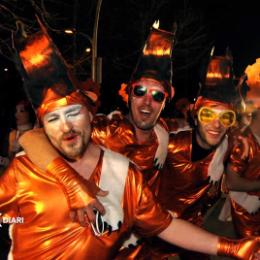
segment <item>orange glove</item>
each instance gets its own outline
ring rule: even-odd
[[[232,257],[236,259],[252,260],[256,259],[260,259],[260,237],[251,237],[238,240],[230,239],[222,237],[220,237],[219,240],[217,255],[220,256],[225,256]]]
[[[100,203],[96,198],[96,194],[101,190],[94,184],[84,179],[68,164],[62,158],[56,150],[51,144],[48,139],[43,130],[44,129],[37,129],[29,130],[22,135],[19,140],[20,145],[22,146],[30,160],[37,166],[43,170],[48,174],[50,174],[54,176],[62,186],[67,196],[68,204],[71,209],[76,209],[83,208],[87,206],[91,203],[92,207],[96,207],[97,210],[104,211],[103,207]]]
[[[99,190],[95,183],[88,181],[84,179],[71,167],[60,157],[58,157],[48,164],[47,173],[53,175],[62,186],[65,190],[69,204],[72,209],[82,208],[95,199],[96,195]]]

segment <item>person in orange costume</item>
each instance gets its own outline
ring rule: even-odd
[[[25,154],[21,154],[16,157],[0,179],[0,205],[1,217],[4,221],[10,217],[22,217],[25,221],[13,225],[11,232],[13,242],[10,255],[14,259],[86,259],[90,258],[105,259],[113,259],[120,247],[123,236],[134,226],[144,236],[157,235],[169,242],[190,249],[212,254],[225,255],[245,259],[249,258],[260,259],[260,238],[254,238],[235,241],[213,235],[180,219],[174,219],[155,202],[153,196],[141,174],[128,159],[117,153],[101,148],[90,141],[91,128],[90,123],[91,94],[78,87],[76,83],[72,85],[66,74],[58,74],[63,76],[54,79],[52,83],[45,84],[39,78],[37,87],[29,84],[34,82],[33,77],[45,76],[35,63],[35,52],[34,43],[48,41],[48,47],[54,47],[44,30],[28,38],[19,52],[21,63],[27,76],[25,86],[32,97],[37,99],[34,103],[40,121],[48,138],[61,155],[81,176],[77,180],[81,182],[88,180],[94,182],[103,189],[109,189],[109,195],[99,198],[105,206],[106,212],[102,218],[96,211],[96,224],[82,225],[71,220],[69,200],[63,187],[63,183],[52,173],[63,168],[63,160],[59,157],[53,160],[44,171],[31,162]],[[46,57],[51,60],[55,56],[51,48],[44,48]],[[84,196],[84,191],[78,189],[78,196]],[[30,55],[25,58],[23,50],[27,50]],[[185,233],[192,233],[193,237],[187,237]],[[104,227],[104,220],[108,225],[109,229]],[[35,91],[42,94],[40,98]],[[78,218],[86,217],[78,214]]]
[[[91,139],[96,143],[126,156],[139,167],[154,194],[158,193],[160,170],[162,168],[167,155],[167,149],[169,136],[167,126],[163,119],[159,118],[160,114],[168,100],[172,98],[174,94],[174,89],[171,83],[171,56],[174,34],[158,29],[152,28],[138,63],[125,90],[119,91],[127,100],[130,110],[127,116],[113,112],[110,116],[96,115],[92,121],[92,130]],[[39,166],[39,158],[42,162],[47,156],[47,151],[52,152],[46,147],[44,156],[39,150],[34,147],[28,147],[26,140],[27,136],[32,139],[33,132],[31,132],[19,141],[31,159]],[[40,138],[40,133],[35,134]],[[35,142],[40,141],[36,137]]]
[[[231,203],[231,214],[236,233],[240,237],[247,237],[253,235],[260,235],[260,215],[259,211],[260,207],[259,193],[260,189],[260,173],[259,169],[260,163],[260,130],[259,126],[260,114],[260,96],[259,92],[260,88],[259,80],[260,64],[260,59],[256,59],[256,63],[247,67],[244,74],[241,78],[241,83],[247,82],[245,83],[248,85],[240,84],[242,94],[244,85],[246,88],[246,102],[243,100],[242,107],[246,110],[246,105],[251,105],[252,115],[252,123],[243,130],[243,135],[247,137],[249,146],[247,149],[249,150],[247,158],[243,160],[237,155],[237,151],[233,149],[227,169],[227,186],[229,190],[229,196]],[[243,182],[239,182],[241,178],[243,178]]]
[[[159,191],[158,200],[164,208],[170,211],[173,216],[187,220],[199,226],[203,226],[203,218],[206,211],[218,197],[220,193],[219,185],[224,171],[224,164],[228,156],[233,141],[229,140],[227,134],[229,130],[236,122],[236,117],[233,105],[237,100],[233,98],[237,96],[233,83],[232,64],[232,58],[228,55],[225,56],[214,56],[210,59],[205,76],[201,91],[194,105],[193,112],[195,125],[193,130],[183,131],[177,133],[171,133],[168,149],[168,155],[166,161],[165,169],[162,175],[161,185]],[[176,253],[176,249],[166,243],[162,242],[160,247],[160,241],[156,239],[147,242],[147,249],[143,249],[144,254],[151,251],[158,257],[166,256]],[[208,259],[208,256],[184,251],[180,251],[180,259]]]
[[[75,86],[85,93],[91,101],[90,111],[95,110],[95,103],[97,99],[96,93],[92,91],[92,86],[87,84],[88,89],[84,89],[85,84],[81,84],[73,77],[71,72],[67,69],[67,65],[60,53],[50,38],[43,24],[38,20],[41,29],[38,33],[31,37],[28,37],[25,31],[24,25],[21,21],[17,21],[17,31],[12,37],[14,47],[15,45],[14,61],[21,75],[29,93],[32,91],[32,97],[28,97],[31,102],[33,107],[38,107],[41,97],[38,96],[47,84],[49,86],[57,84],[58,88],[60,81],[65,81],[71,90]],[[60,183],[64,185],[64,189],[69,206],[72,211],[77,214],[82,214],[82,212],[87,212],[90,221],[94,221],[95,215],[93,211],[93,207],[97,208],[101,213],[105,211],[103,207],[96,197],[96,193],[102,196],[106,195],[106,192],[101,191],[94,185],[90,182],[86,181],[82,182],[75,170],[71,168],[66,164],[60,163],[60,167],[52,174]],[[43,152],[38,145],[32,144],[41,152]],[[64,89],[60,88],[60,95],[64,94]],[[46,165],[49,163],[44,159],[44,164]]]
[[[115,112],[108,116],[98,116],[94,118],[93,123],[92,140],[96,143],[127,156],[131,160],[138,165],[154,194],[158,193],[159,180],[160,170],[163,166],[167,154],[168,136],[168,128],[166,122],[159,117],[167,101],[171,100],[174,94],[174,89],[171,83],[172,70],[171,61],[171,56],[174,34],[163,30],[152,28],[146,42],[141,56],[128,84],[126,85],[122,84],[122,87],[119,93],[127,103],[129,108],[129,113],[125,116]]]
[[[171,81],[172,66],[171,65],[171,56],[174,34],[158,29],[152,28],[138,63],[125,90],[120,90],[121,96],[126,97],[130,109],[129,113],[126,117],[121,114],[115,113],[109,117],[101,115],[95,116],[92,122],[92,132],[91,137],[93,142],[120,153],[126,156],[138,166],[153,193],[157,195],[160,178],[160,172],[167,154],[169,136],[166,124],[163,119],[159,119],[160,114],[167,101],[173,97],[174,91]],[[26,136],[20,141],[30,157],[39,167],[39,158],[43,159],[48,151],[53,154],[47,147],[44,149],[45,154],[40,153],[39,149],[35,149],[26,145]],[[126,247],[130,244],[135,244],[140,237],[131,236],[130,241],[125,243]],[[36,136],[41,137],[38,132],[35,137],[35,142],[39,142]],[[32,140],[32,133],[30,133],[28,139]],[[133,251],[133,255],[137,254]],[[42,135],[41,139],[45,138]],[[126,248],[126,251],[131,254]]]
[[[167,227],[171,221],[170,215],[162,211],[154,201],[150,192],[143,184],[142,176],[131,164],[115,154],[101,149],[97,146],[88,142],[90,135],[90,121],[87,109],[84,105],[87,101],[74,93],[66,96],[67,104],[60,105],[58,97],[55,106],[40,115],[46,132],[51,141],[70,162],[71,166],[78,170],[82,177],[100,183],[102,174],[110,174],[110,172],[102,173],[102,167],[108,154],[113,157],[114,164],[119,160],[125,162],[127,166],[127,175],[125,181],[126,185],[123,197],[124,221],[120,229],[109,234],[108,230],[103,236],[98,237],[93,235],[91,226],[84,227],[71,220],[69,207],[63,190],[60,184],[53,175],[47,174],[35,166],[26,155],[21,155],[15,158],[0,180],[0,209],[4,217],[23,216],[24,224],[15,224],[11,232],[13,243],[10,255],[15,259],[33,259],[37,258],[48,259],[86,259],[91,256],[100,259],[112,258],[120,245],[118,241],[121,237],[134,223],[140,231],[145,235],[161,233]],[[59,157],[48,166],[49,172],[53,172],[60,167]],[[44,105],[49,102],[45,98]],[[48,95],[53,95],[49,90]],[[72,95],[73,99],[69,100]]]
[[[120,90],[120,93],[127,102],[129,106],[129,114],[124,117],[121,113],[113,112],[108,116],[102,115],[96,115],[92,121],[92,130],[91,139],[96,143],[126,156],[135,163],[139,167],[152,190],[156,195],[158,192],[160,170],[163,166],[167,153],[167,149],[169,136],[166,122],[159,117],[165,105],[174,95],[174,89],[171,83],[171,56],[174,34],[163,30],[152,28],[147,40],[141,56],[128,84],[125,88]],[[21,142],[25,148],[25,137]],[[29,152],[29,155],[34,152]],[[38,154],[39,158],[42,155]]]

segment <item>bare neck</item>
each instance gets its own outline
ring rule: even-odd
[[[137,141],[137,144],[143,144],[149,142],[151,140],[153,133],[153,128],[147,130],[143,130],[137,127],[134,122],[130,114],[129,113],[127,117],[128,119],[131,123],[134,128],[136,141]]]
[[[150,141],[152,137],[153,129],[145,130],[140,129],[134,126],[135,130],[135,134],[136,138],[138,144],[142,144],[146,143]]]
[[[200,147],[207,150],[212,149],[212,148],[207,142],[202,139],[198,131],[196,131],[195,136],[197,143]]]

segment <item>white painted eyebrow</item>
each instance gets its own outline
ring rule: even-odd
[[[81,108],[80,104],[79,106],[72,107],[65,111],[66,114],[69,113],[82,109]]]
[[[67,114],[72,112],[79,111],[81,110],[82,106],[80,105],[73,105],[73,106],[69,108],[64,110],[63,113]],[[47,114],[46,115],[46,119],[48,119],[52,117],[55,117],[60,115],[61,110],[57,111],[54,111]]]

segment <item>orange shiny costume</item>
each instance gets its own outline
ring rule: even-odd
[[[233,171],[245,178],[252,180],[260,180],[259,162],[260,164],[260,145],[251,131],[248,127],[242,135],[246,136],[248,139],[250,149],[249,150],[249,157],[247,161],[241,160],[232,154],[231,155],[230,160],[231,166]],[[251,214],[245,209],[237,203],[232,199],[231,200],[232,217],[235,229],[239,236],[244,237],[255,235],[260,236],[260,213],[258,210],[255,214]],[[260,197],[259,192],[248,192],[248,194],[253,195]]]
[[[158,196],[158,200],[162,207],[172,212],[175,216],[189,221],[201,227],[203,223],[203,215],[210,206],[212,201],[217,198],[220,193],[218,188],[213,188],[209,181],[209,177],[207,172],[209,164],[211,161],[214,154],[214,151],[209,154],[204,159],[193,162],[191,158],[192,146],[192,130],[182,131],[176,134],[170,134],[170,138],[168,148],[168,154],[164,170],[161,176],[161,183]],[[180,249],[169,244],[158,238],[148,238],[140,254],[143,259],[163,259],[177,253],[181,253]],[[189,251],[182,251],[187,252],[184,259],[208,259],[206,255],[193,252],[191,256]]]
[[[92,123],[92,139],[95,143],[105,147],[119,153],[124,155],[137,165],[139,170],[143,173],[144,179],[147,181],[150,188],[155,195],[158,193],[159,183],[159,170],[154,167],[155,154],[158,146],[158,141],[154,132],[153,135],[149,142],[142,144],[138,144],[135,135],[135,131],[133,126],[127,118],[121,115],[115,114],[112,119],[108,119],[107,116],[100,115],[95,117]],[[163,120],[161,118],[160,123],[163,127],[167,129],[167,128]]]
[[[4,217],[11,216],[19,216],[24,218],[24,224],[14,224],[12,230],[12,237],[13,243],[11,252],[14,259],[112,259],[120,247],[120,242],[133,225],[142,236],[156,235],[165,229],[171,223],[171,216],[160,208],[158,204],[154,202],[153,196],[143,182],[142,175],[131,165],[130,165],[125,188],[123,201],[124,219],[123,223],[120,229],[109,234],[107,232],[102,236],[98,237],[93,234],[90,226],[86,227],[82,227],[77,223],[71,221],[69,214],[69,207],[67,201],[65,192],[59,182],[51,175],[41,170],[31,163],[27,156],[23,155],[15,158],[9,167],[0,178],[0,211]],[[100,177],[103,154],[102,152],[97,166],[91,177],[92,180],[98,183]],[[61,166],[53,162],[50,170]]]
[[[209,191],[211,187],[207,170],[212,158],[214,154],[214,150],[205,158],[201,160],[193,162],[191,159],[192,145],[192,131],[182,131],[175,135],[170,135],[170,140],[166,165],[166,169],[163,175],[161,188],[160,186],[159,200],[162,206],[171,211],[177,216],[190,221],[197,225],[201,225],[202,218],[202,214],[205,208],[205,198],[208,199],[211,195]],[[215,196],[215,193],[211,194]]]

